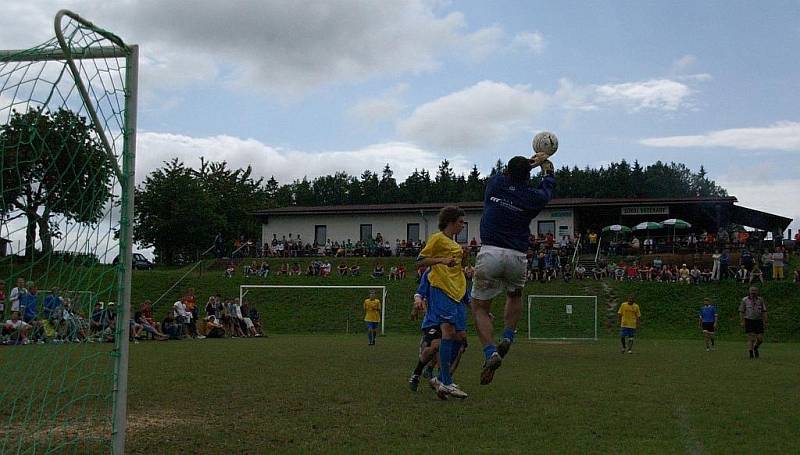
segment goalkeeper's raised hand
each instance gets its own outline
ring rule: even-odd
[[[554,175],[554,166],[553,164],[550,160],[546,160],[541,163],[542,174],[547,175]]]

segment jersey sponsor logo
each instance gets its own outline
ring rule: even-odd
[[[513,203],[507,200],[493,196],[489,198],[490,201],[506,208],[513,211],[521,212],[523,210],[513,205]]]

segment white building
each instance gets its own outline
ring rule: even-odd
[[[437,215],[440,209],[446,205],[441,203],[417,204],[354,205],[321,207],[291,207],[261,210],[255,213],[262,221],[262,243],[270,243],[275,235],[279,240],[290,235],[295,239],[299,235],[304,242],[323,244],[328,240],[343,242],[349,239],[354,242],[368,238],[375,238],[379,232],[383,238],[393,243],[397,240],[420,241],[437,231]],[[574,235],[573,209],[558,207],[552,203],[531,222],[531,230],[535,233],[543,233],[550,232],[559,235]],[[465,219],[466,223],[465,228],[457,239],[461,243],[468,243],[474,238],[480,243],[480,222],[483,206],[482,202],[458,203],[466,213]]]

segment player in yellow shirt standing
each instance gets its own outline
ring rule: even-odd
[[[416,264],[431,267],[427,277],[430,283],[427,318],[440,326],[442,334],[439,351],[439,362],[440,370],[437,380],[432,383],[436,388],[438,397],[445,399],[449,396],[462,399],[468,396],[453,382],[450,369],[455,353],[460,349],[461,343],[456,337],[456,327],[461,316],[465,314],[462,300],[466,292],[466,280],[461,265],[463,252],[461,246],[452,239],[463,230],[465,212],[458,207],[448,206],[440,210],[438,217],[438,227],[440,231],[430,237],[418,257]]]
[[[620,328],[620,333],[622,348],[621,353],[625,354],[626,348],[628,353],[632,353],[635,335],[640,326],[641,311],[638,305],[635,301],[635,297],[631,295],[628,300],[620,305],[618,312],[618,317]]]
[[[369,298],[364,300],[363,303],[365,314],[364,320],[367,324],[367,328],[369,344],[370,346],[375,345],[376,342],[378,326],[381,320],[381,301],[376,296],[376,290],[369,290]]]

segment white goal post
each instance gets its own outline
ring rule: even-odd
[[[528,295],[528,340],[598,340],[598,301],[597,296],[551,295]],[[553,305],[552,301],[558,301],[558,305]],[[552,302],[547,307],[545,301]],[[537,300],[541,302],[536,306]]]
[[[273,289],[287,288],[306,289],[372,289],[381,291],[381,335],[385,334],[385,317],[387,293],[386,286],[357,286],[335,285],[240,285],[240,290],[239,301],[243,302],[244,298],[248,291],[246,289],[260,288]]]

